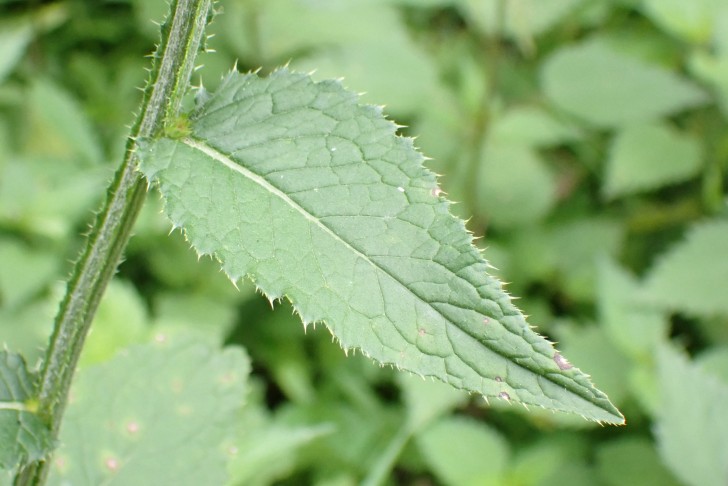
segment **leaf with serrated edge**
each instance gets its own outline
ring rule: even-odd
[[[34,392],[33,377],[26,367],[24,360],[20,355],[0,350],[0,468],[13,469],[22,461],[41,459],[52,450],[52,441],[48,430],[33,410],[32,401]]]
[[[499,282],[486,274],[488,264],[475,247],[462,221],[452,216],[432,174],[422,166],[423,156],[415,150],[412,139],[396,136],[396,125],[384,118],[379,107],[357,104],[357,97],[333,81],[314,83],[309,76],[281,69],[266,78],[233,72],[224,79],[218,91],[207,98],[190,118],[191,136],[178,139],[163,138],[142,144],[140,169],[160,190],[166,202],[166,213],[176,227],[183,227],[187,238],[200,255],[214,253],[233,282],[247,275],[270,300],[288,297],[305,324],[323,321],[345,349],[356,348],[378,361],[481,394],[574,413],[599,422],[624,423],[621,414],[581,371],[567,365],[549,342],[532,331]]]

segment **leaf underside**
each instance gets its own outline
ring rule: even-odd
[[[581,371],[568,365],[548,341],[532,331],[499,282],[487,274],[487,265],[461,220],[453,217],[432,173],[423,167],[423,156],[414,148],[412,139],[396,136],[396,125],[384,118],[380,107],[357,104],[357,97],[333,81],[314,83],[309,76],[281,69],[266,78],[234,72],[227,76],[216,93],[207,96],[190,118],[191,133],[184,138],[147,141],[140,150],[140,170],[157,186],[165,199],[167,216],[180,228],[200,255],[215,255],[233,282],[248,276],[269,299],[289,298],[305,324],[323,321],[345,349],[357,348],[375,360],[484,395],[578,414],[599,422],[624,423],[621,414]]]

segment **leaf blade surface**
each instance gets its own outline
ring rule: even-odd
[[[176,227],[181,227],[199,254],[215,254],[233,282],[248,275],[270,299],[289,298],[305,323],[324,322],[345,349],[358,348],[375,360],[427,376],[434,376],[454,386],[482,394],[580,414],[593,420],[622,423],[621,415],[578,369],[564,368],[551,344],[531,330],[498,281],[487,275],[487,263],[475,246],[462,221],[450,215],[448,202],[441,197],[435,176],[421,165],[425,158],[415,150],[411,139],[396,136],[396,125],[384,118],[377,107],[356,104],[358,98],[335,82],[315,83],[307,76],[280,69],[267,78],[231,73],[217,92],[204,101],[191,119],[191,136],[177,139],[163,138],[149,143],[142,149],[140,169],[158,186],[166,202],[166,212]]]

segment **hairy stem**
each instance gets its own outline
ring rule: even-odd
[[[94,315],[104,291],[118,265],[122,252],[130,237],[132,227],[143,204],[146,192],[146,184],[136,170],[136,154],[137,140],[156,135],[177,117],[211,12],[211,0],[173,0],[167,21],[162,27],[162,41],[153,56],[154,63],[144,94],[141,110],[128,138],[125,157],[108,190],[107,198],[93,225],[84,249],[75,265],[55,321],[54,328],[45,357],[38,386],[39,416],[49,427],[53,437],[57,436],[75,368]],[[15,486],[42,485],[48,473],[49,459],[26,464],[15,478]]]

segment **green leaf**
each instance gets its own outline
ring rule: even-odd
[[[670,33],[676,34],[684,40],[696,44],[704,44],[710,40],[716,27],[716,19],[728,9],[724,0],[693,0],[689,1],[677,0],[644,0],[642,7],[643,12],[654,22]]]
[[[357,96],[344,90],[337,82],[315,83],[307,76],[280,69],[267,78],[231,73],[191,118],[192,136],[181,140],[162,139],[148,143],[141,153],[141,170],[160,190],[166,201],[166,212],[176,227],[182,227],[199,254],[214,254],[234,282],[248,275],[271,300],[288,297],[305,323],[324,322],[345,349],[358,348],[375,360],[427,376],[436,377],[454,386],[493,397],[507,397],[517,402],[577,413],[594,420],[621,424],[622,416],[589,381],[586,375],[574,368],[562,369],[553,345],[531,330],[498,281],[487,275],[487,265],[461,221],[450,215],[448,202],[441,197],[434,175],[422,167],[423,156],[414,149],[412,140],[395,136],[396,125],[384,118],[379,108],[357,104]]]
[[[0,23],[0,45],[4,46],[0,52],[0,82],[1,84],[14,69],[17,64],[22,58],[26,48],[32,39],[33,35],[33,26],[30,18],[16,18],[14,19],[6,20]]]
[[[146,341],[150,334],[145,304],[133,285],[118,278],[110,282],[100,303],[94,318],[94,324],[86,340],[79,362],[79,366],[83,367],[106,361],[120,350],[130,345]]]
[[[240,427],[239,437],[234,446],[237,450],[228,468],[231,478],[229,485],[264,485],[273,484],[276,479],[282,479],[294,468],[299,451],[304,448],[311,448],[312,442],[335,431],[331,423],[306,424],[290,423],[281,413],[269,417],[264,406],[256,407],[248,403],[239,421]]]
[[[415,376],[400,374],[398,380],[407,410],[408,416],[408,426],[411,432],[417,431],[435,419],[449,412],[454,408],[461,405],[467,401],[467,394],[459,390],[454,389],[440,382],[425,380]]]
[[[35,294],[48,285],[57,272],[57,256],[40,248],[34,248],[16,239],[0,237],[0,276],[0,304],[6,308],[14,308],[26,303]]]
[[[649,360],[656,345],[664,340],[668,334],[668,324],[666,315],[662,311],[646,305],[637,298],[642,289],[636,278],[611,259],[603,258],[599,263],[598,288],[598,305],[601,327],[619,347],[622,351],[637,359]]]
[[[596,454],[597,470],[604,485],[609,486],[638,485],[643,486],[679,486],[679,484],[664,466],[652,444],[645,438],[627,436],[627,437],[607,442],[600,446]]]
[[[500,18],[498,2],[483,2],[479,0],[461,0],[464,5],[467,19],[473,21],[475,25],[488,34],[500,34],[505,33],[508,37],[515,38],[524,43],[533,44],[532,37],[546,31],[577,7],[581,0],[553,0],[545,2],[537,0],[513,0],[506,3],[503,9],[504,17],[503,22]]]
[[[510,453],[508,443],[499,433],[481,422],[462,417],[447,417],[436,422],[417,437],[417,443],[428,464],[437,477],[447,485],[463,486],[490,485],[496,486],[504,482],[504,476]]]
[[[21,356],[7,351],[0,351],[0,469],[14,469],[21,461],[34,461],[42,458],[52,450],[52,442],[49,431],[36,414],[34,410],[35,377],[27,370],[25,362]]]
[[[694,315],[711,316],[717,314],[728,315],[728,301],[725,294],[725,284],[728,280],[728,260],[725,255],[728,247],[728,221],[714,220],[695,225],[689,232],[684,242],[679,243],[662,255],[647,277],[645,293],[647,299],[665,309],[673,311],[684,311]]]
[[[55,157],[63,157],[73,161],[81,160],[87,165],[99,164],[103,161],[104,157],[98,138],[89,119],[77,100],[61,86],[49,80],[41,79],[34,81],[28,97],[28,112],[30,116],[30,132],[26,140],[28,147],[27,152],[43,155],[51,155]]]
[[[487,209],[490,222],[499,227],[524,226],[535,222],[547,214],[555,202],[556,196],[556,181],[538,155],[528,147],[493,144],[487,143],[483,152],[483,160],[479,165],[477,188],[477,200],[479,207]]]
[[[580,137],[579,131],[577,127],[558,119],[546,111],[536,107],[526,106],[520,106],[509,109],[501,116],[495,119],[490,135],[495,142],[502,144],[524,145],[538,147],[551,146],[570,142]]]
[[[617,52],[603,42],[590,41],[580,44],[562,48],[545,61],[542,68],[541,77],[545,93],[559,107],[600,127],[612,127],[634,122],[650,120],[696,106],[706,101],[706,96],[698,87],[663,68]]]
[[[604,193],[611,198],[635,192],[655,189],[671,183],[680,182],[696,175],[701,167],[701,145],[695,138],[677,131],[663,124],[648,124],[627,127],[614,138],[611,148],[606,171]]]
[[[707,373],[674,350],[667,346],[662,346],[658,352],[658,368],[661,393],[661,405],[658,411],[657,432],[657,444],[664,462],[685,484],[697,486],[723,486],[728,483],[728,417],[725,413],[725,406],[728,401],[728,386]]]
[[[226,465],[235,450],[224,450],[223,443],[231,434],[229,427],[241,411],[249,365],[248,360],[240,348],[229,348],[219,351],[191,339],[157,339],[155,343],[130,347],[106,363],[80,370],[71,391],[71,398],[62,425],[59,438],[62,445],[55,454],[48,484],[106,484],[110,485],[165,484],[183,485],[224,484],[227,476]]]

